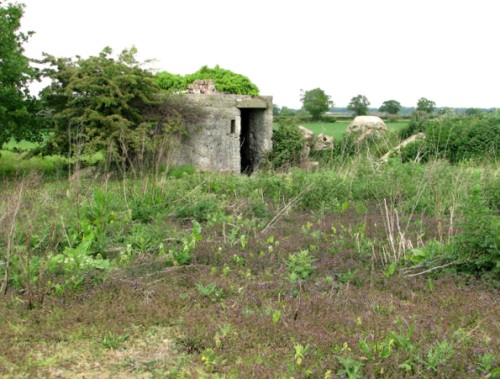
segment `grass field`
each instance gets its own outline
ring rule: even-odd
[[[3,145],[3,149],[0,149],[0,177],[19,176],[26,175],[33,171],[39,172],[51,177],[58,176],[64,176],[66,173],[69,159],[58,155],[50,156],[37,156],[27,159],[25,157],[25,153],[39,145],[36,143],[22,140],[18,142],[12,140]],[[82,156],[80,160],[91,165],[101,160],[103,156],[99,151],[91,156]]]
[[[334,123],[329,123],[315,122],[301,124],[305,127],[314,132],[316,136],[321,133],[325,134],[329,136],[333,136],[335,140],[340,140],[342,137],[351,121],[338,121]],[[396,131],[400,130],[408,125],[408,121],[402,121],[400,122],[396,122],[386,123],[388,130],[392,131]]]

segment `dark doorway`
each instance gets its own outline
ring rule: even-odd
[[[240,108],[241,114],[240,152],[241,162],[241,172],[250,176],[256,168],[257,163],[259,159],[258,154],[259,151],[258,146],[258,135],[259,125],[263,123],[264,112],[262,109],[248,108]]]

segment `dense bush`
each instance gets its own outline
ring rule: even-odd
[[[412,113],[410,117],[410,121],[407,127],[401,130],[400,133],[401,138],[405,139],[411,136],[420,132],[424,132],[427,123],[430,118],[429,113],[421,111],[417,111]]]
[[[166,92],[175,92],[187,90],[187,85],[192,83],[196,80],[205,80],[209,79],[213,80],[217,90],[224,93],[233,94],[239,94],[255,96],[259,95],[259,88],[249,80],[246,76],[235,73],[229,70],[223,69],[217,65],[213,68],[209,68],[208,66],[204,66],[195,73],[183,76],[166,72],[160,72],[155,75],[156,83]]]
[[[402,163],[408,163],[415,162],[424,163],[428,161],[429,155],[429,151],[427,147],[427,144],[425,140],[417,140],[417,141],[410,143],[402,148],[400,150],[400,158]]]
[[[183,91],[187,89],[187,85],[186,80],[183,76],[178,74],[174,74],[164,71],[155,74],[155,79],[157,83],[161,89],[168,93],[175,92]]]
[[[272,143],[273,141],[273,149],[269,156],[269,159],[272,165],[275,169],[296,164],[300,162],[301,153],[304,147],[304,139],[302,134],[296,125],[290,123],[279,125],[279,127],[273,132]]]
[[[415,115],[408,128],[401,133],[402,138],[425,130],[426,139],[407,145],[401,152],[403,162],[414,161],[418,156],[421,163],[431,157],[446,159],[452,163],[468,160],[475,160],[494,159],[500,155],[500,119],[492,114],[467,116],[458,116],[451,113],[434,119],[427,119]]]
[[[193,83],[196,80],[200,80],[213,79],[217,90],[224,93],[237,94],[241,94],[255,96],[259,95],[259,88],[249,80],[246,76],[235,73],[229,70],[223,69],[217,65],[212,69],[204,66],[194,73],[186,76],[187,84]]]
[[[500,216],[494,213],[485,203],[481,189],[478,187],[473,189],[466,200],[462,211],[464,215],[464,221],[460,224],[462,231],[453,239],[454,254],[459,263],[459,269],[464,272],[478,276],[485,275],[497,281],[500,281]]]

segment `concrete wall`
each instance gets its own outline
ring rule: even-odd
[[[272,97],[254,97],[242,95],[218,94],[184,94],[186,98],[194,104],[203,107],[207,114],[204,122],[198,125],[189,125],[190,137],[183,140],[174,156],[174,164],[190,164],[203,171],[222,171],[239,173],[243,171],[250,174],[256,169],[272,146],[271,138],[273,125],[272,106]]]

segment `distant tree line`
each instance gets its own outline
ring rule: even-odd
[[[420,98],[415,107],[408,107],[402,106],[400,102],[392,99],[384,101],[379,108],[370,107],[370,102],[366,96],[361,94],[354,96],[346,107],[335,107],[331,97],[324,92],[320,87],[309,91],[301,91],[301,101],[304,105],[299,109],[293,109],[286,107],[280,107],[274,104],[273,115],[285,117],[302,116],[306,113],[309,114],[312,120],[320,120],[327,112],[355,116],[371,114],[378,114],[382,113],[388,115],[411,116],[415,111],[431,114],[440,114],[452,112],[459,115],[476,115],[481,113],[494,111],[496,108],[462,108],[436,107],[435,102],[424,97]]]

